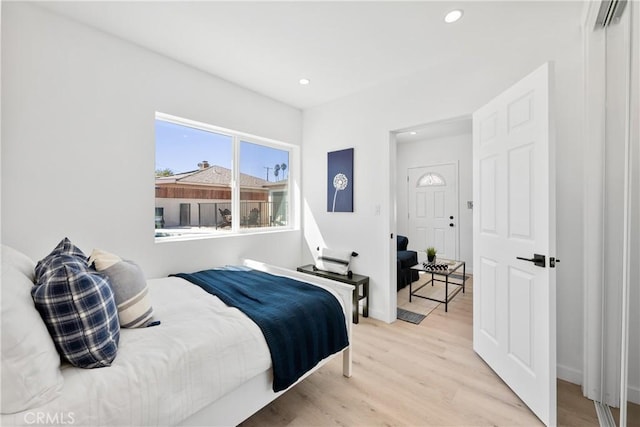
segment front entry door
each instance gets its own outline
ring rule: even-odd
[[[458,199],[457,166],[456,162],[437,165],[413,168],[408,169],[408,199],[409,247],[423,255],[426,247],[434,247],[437,251],[437,257],[447,259],[458,259]]]
[[[546,425],[556,425],[556,316],[555,269],[550,267],[550,257],[555,257],[555,175],[552,118],[549,107],[551,64],[545,64],[473,114],[474,250],[474,303],[473,307],[474,349]],[[517,258],[533,259],[535,254],[545,257],[544,265]]]

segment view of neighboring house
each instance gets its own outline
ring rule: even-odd
[[[199,169],[172,175],[155,177],[156,228],[193,227],[214,227],[218,229],[229,228],[233,220],[240,220],[240,227],[262,227],[287,225],[287,195],[288,179],[272,182],[240,172],[240,210],[238,214],[232,212],[231,194],[232,170],[221,166],[211,165],[206,161],[197,164]]]

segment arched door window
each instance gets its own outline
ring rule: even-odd
[[[437,173],[429,172],[424,174],[419,178],[417,182],[416,187],[442,186],[446,186],[446,182],[443,176]]]

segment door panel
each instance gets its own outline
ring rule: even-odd
[[[516,238],[532,240],[533,236],[532,223],[532,213],[531,208],[533,204],[531,199],[533,194],[532,186],[535,181],[534,172],[532,168],[533,154],[534,149],[532,144],[528,144],[517,148],[509,152],[508,166],[509,168],[509,192],[508,196],[509,204],[509,234],[511,238]]]
[[[496,310],[498,306],[496,289],[497,279],[497,265],[495,261],[484,257],[480,259],[480,274],[475,273],[474,278],[479,276],[484,278],[483,287],[482,291],[479,295],[480,299],[478,307],[479,330],[485,334],[495,342],[496,338],[496,327],[497,319]],[[474,318],[474,323],[477,321]]]
[[[480,209],[480,224],[482,233],[487,234],[496,234],[497,230],[496,226],[497,222],[496,215],[496,158],[489,157],[480,160],[480,171],[479,175],[480,185],[479,184],[480,192],[479,197],[483,202],[476,204],[476,209]]]
[[[550,65],[545,64],[474,113],[473,160],[474,168],[474,265],[480,265],[474,276],[474,349],[547,426],[556,424],[555,270],[546,265],[541,267],[515,257],[532,258],[535,253],[555,257],[555,219],[553,141],[550,125],[549,91]]]
[[[433,194],[433,203],[432,205],[434,209],[433,212],[433,218],[441,220],[441,219],[445,219],[445,191],[435,191]]]
[[[427,219],[427,206],[428,204],[426,199],[427,195],[424,193],[415,193],[416,202],[415,215],[417,219]]]
[[[507,109],[508,133],[516,132],[518,127],[523,126],[532,122],[532,118],[533,92],[529,92],[520,98],[509,103]]]
[[[511,356],[514,357],[533,373],[533,368],[532,363],[533,359],[532,352],[532,345],[534,320],[532,316],[534,311],[532,294],[534,283],[534,277],[528,273],[510,266],[509,271],[509,284],[508,288],[509,308],[509,321],[508,325],[514,325],[509,330],[509,340],[508,351]]]

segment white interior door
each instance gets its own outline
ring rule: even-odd
[[[551,125],[550,92],[551,64],[545,64],[474,113],[473,117],[474,269],[474,349],[546,425],[556,425],[556,335],[555,270],[550,262],[555,255],[555,182],[554,151]],[[516,258],[533,259],[535,253],[545,257],[544,266]]]
[[[419,253],[421,258],[426,258],[425,249],[431,246],[437,248],[437,257],[448,259],[458,259],[458,241],[457,234],[458,214],[457,163],[449,163],[408,169],[408,201],[409,247]]]

